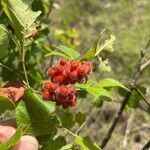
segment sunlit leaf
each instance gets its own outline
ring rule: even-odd
[[[80,56],[79,52],[78,52],[75,50],[69,47],[62,45],[61,45],[57,47],[59,50],[70,58],[70,60],[76,59]]]
[[[4,25],[0,24],[0,58],[6,55],[7,55],[9,44],[9,39],[8,35],[7,30]]]
[[[128,91],[129,89],[126,87],[120,82],[114,79],[108,78],[106,79],[102,79],[104,80],[99,81],[98,86],[102,88],[113,87],[119,87],[124,89]]]
[[[95,143],[93,143],[89,137],[85,137],[83,138],[79,136],[76,136],[75,139],[75,143],[79,145],[80,145],[83,150],[101,150],[101,148]]]

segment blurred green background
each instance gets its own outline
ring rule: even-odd
[[[135,68],[139,59],[140,55],[140,50],[145,47],[146,44],[150,35],[150,1],[148,0],[98,0],[56,0],[54,7],[58,9],[53,9],[51,16],[51,32],[57,29],[61,29],[65,28],[65,25],[76,29],[79,34],[79,38],[80,44],[77,49],[82,50],[80,51],[86,50],[91,47],[93,43],[96,36],[105,28],[107,32],[116,36],[116,40],[114,44],[114,52],[108,55],[109,61],[111,65],[114,76],[120,79],[127,79],[133,76],[134,68]],[[146,72],[145,83],[149,82],[146,77],[150,75],[150,72]],[[147,56],[148,57],[150,56],[150,52]]]

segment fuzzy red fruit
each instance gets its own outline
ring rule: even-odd
[[[63,94],[58,93],[56,97],[56,100],[61,103],[66,101],[67,100],[67,96],[65,95],[61,95]]]
[[[44,100],[50,100],[51,96],[51,95],[48,91],[44,91],[46,92],[43,92],[42,96]]]
[[[79,67],[77,71],[79,75],[82,75],[87,73],[86,67],[85,69],[83,65]]]
[[[69,91],[69,88],[66,86],[61,86],[59,89],[59,93],[63,95],[68,95]]]
[[[64,70],[63,66],[59,65],[58,64],[55,68],[56,70],[56,74],[61,74],[65,71]]]
[[[82,67],[84,67],[86,71],[87,74],[91,72],[91,69],[89,65],[85,64],[83,64]]]
[[[79,62],[76,60],[75,60],[71,61],[70,65],[71,63],[71,68],[73,69],[77,69],[79,65]]]
[[[75,80],[76,79],[78,78],[78,73],[75,69],[74,71],[70,73],[70,78]]]
[[[65,109],[67,109],[69,107],[68,103],[62,103],[62,107]]]
[[[65,72],[66,76],[70,74],[70,70],[71,68],[69,64],[67,64],[63,67],[65,68]]]
[[[70,105],[71,107],[75,107],[77,103],[77,100],[76,99],[72,99],[70,102]]]
[[[43,88],[47,90],[49,90],[51,82],[50,84],[50,82],[46,82],[43,84]]]
[[[60,62],[60,64],[64,66],[66,63],[67,65],[67,60],[63,59],[61,59]]]
[[[58,87],[57,84],[53,83],[50,83],[49,88],[48,90],[52,91],[56,91]]]
[[[74,95],[70,94],[67,96],[67,98],[69,102],[73,100],[71,99],[74,99]]]
[[[51,80],[55,83],[61,83],[63,80],[63,76],[61,75],[59,75],[55,77]]]
[[[49,69],[47,73],[49,77],[54,77],[56,72],[54,69],[50,69],[50,71]]]

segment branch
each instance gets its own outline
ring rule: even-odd
[[[131,95],[133,90],[135,89],[136,85],[137,82],[143,72],[145,68],[145,66],[143,70],[142,68],[140,67],[144,65],[142,64],[144,60],[145,54],[150,45],[150,39],[149,39],[147,44],[145,48],[146,49],[141,50],[141,56],[140,60],[139,65],[138,65],[134,75],[133,79],[131,83],[131,87],[130,87],[128,92],[125,96],[116,115],[112,122],[112,123],[105,136],[104,137],[104,138],[101,143],[101,146],[99,147],[103,148],[105,147],[110,139],[113,132],[117,124],[118,120],[119,120],[126,105]]]
[[[141,150],[148,150],[150,147],[150,139],[143,147]]]
[[[149,107],[150,109],[150,104],[147,99],[143,94],[138,88],[135,88],[135,89],[140,95],[143,99],[144,101]]]

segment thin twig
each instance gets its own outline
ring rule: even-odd
[[[100,147],[103,148],[105,147],[110,139],[113,132],[117,124],[118,120],[119,120],[126,105],[131,95],[133,90],[135,89],[136,85],[137,82],[145,68],[146,67],[142,68],[140,67],[144,65],[142,64],[144,60],[145,54],[147,50],[149,47],[150,43],[150,39],[149,39],[147,44],[145,48],[146,49],[141,50],[141,56],[140,60],[139,65],[138,65],[134,75],[133,79],[131,83],[131,87],[130,87],[128,92],[125,96],[116,115],[112,122],[112,123],[105,136],[104,137],[104,138],[101,143]]]
[[[135,89],[140,95],[143,99],[144,101],[149,107],[150,109],[150,104],[147,99],[141,91],[136,87]]]
[[[150,147],[150,139],[143,147],[141,150],[148,150]]]

